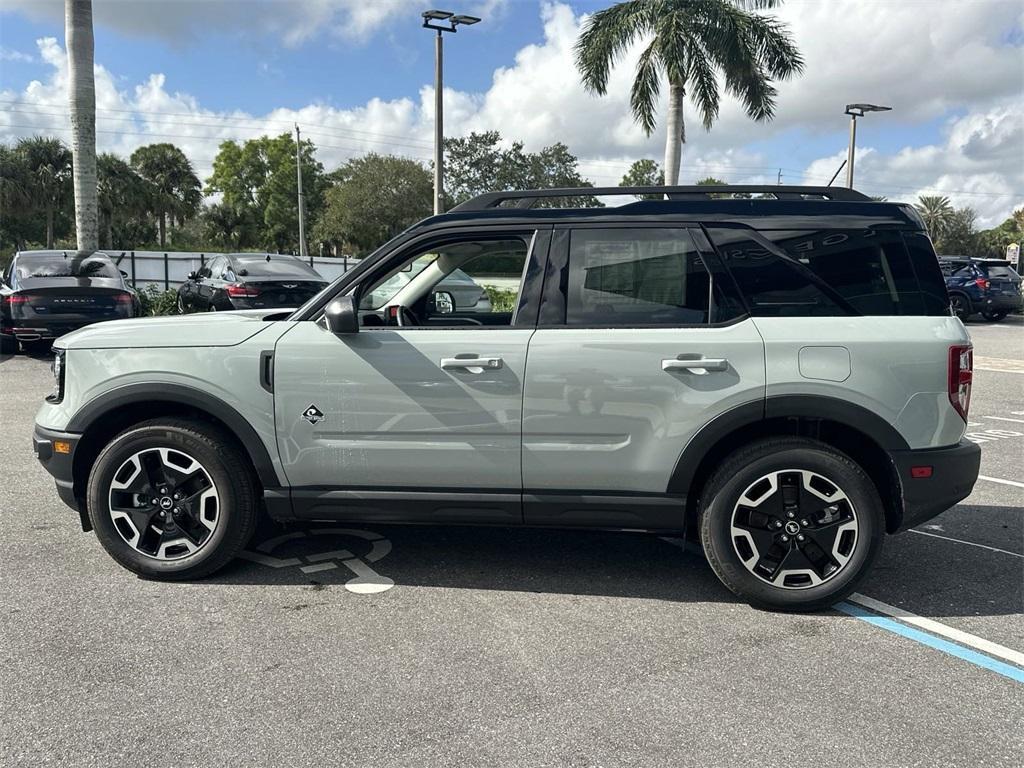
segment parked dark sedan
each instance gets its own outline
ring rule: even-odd
[[[18,343],[26,344],[45,343],[71,331],[99,321],[132,317],[139,314],[138,296],[125,281],[125,276],[106,253],[97,251],[81,256],[72,251],[26,251],[17,253],[0,280],[0,346],[4,355],[16,352]]]
[[[203,268],[190,274],[178,290],[177,308],[180,313],[199,311],[217,311],[300,306],[327,285],[327,281],[305,263],[294,256],[281,254],[247,254],[223,254],[214,258]]]
[[[978,259],[962,256],[939,256],[939,262],[942,269],[954,312],[964,323],[974,313],[981,313],[986,320],[998,322],[1012,312],[1018,312],[1022,310],[1021,278],[1007,261],[992,259]]]

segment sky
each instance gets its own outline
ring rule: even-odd
[[[982,227],[995,226],[1024,203],[1024,4],[1019,0],[789,0],[773,14],[789,28],[807,63],[804,75],[780,85],[774,121],[752,122],[733,99],[725,97],[719,121],[706,133],[689,103],[683,111],[688,124],[680,179],[687,184],[712,174],[730,183],[826,184],[845,159],[849,125],[845,104],[867,102],[892,106],[894,111],[859,120],[855,187],[870,194],[911,201],[921,194],[946,194],[957,206],[972,206]],[[420,27],[421,0],[94,0],[98,149],[126,156],[142,144],[169,140],[182,148],[205,180],[221,141],[287,132],[297,121],[327,170],[369,150],[429,161],[433,154],[433,33]],[[445,134],[451,136],[492,129],[534,151],[561,140],[580,158],[581,173],[597,185],[617,185],[632,160],[664,156],[664,123],[648,138],[631,119],[628,94],[639,50],[628,51],[614,71],[607,96],[595,97],[582,89],[571,50],[587,15],[610,4],[610,0],[454,0],[444,9],[480,16],[484,22],[445,37]],[[0,8],[0,142],[40,133],[69,138],[62,0],[5,0]]]

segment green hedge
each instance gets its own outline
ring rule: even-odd
[[[154,316],[176,314],[177,290],[171,290],[162,291],[155,284],[150,284],[137,292],[140,300],[143,316]]]

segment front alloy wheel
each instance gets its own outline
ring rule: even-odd
[[[208,471],[193,457],[183,451],[170,448],[149,448],[135,453],[123,462],[114,475],[108,497],[110,514],[114,527],[125,542],[142,555],[160,560],[174,560],[197,552],[208,543],[219,522],[220,497]]]

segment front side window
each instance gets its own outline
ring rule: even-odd
[[[633,229],[580,229],[572,231],[570,239],[566,309],[566,324],[572,326],[605,326],[630,327],[672,325],[701,325],[726,319],[716,308],[720,294],[688,231],[683,228],[637,228]]]

